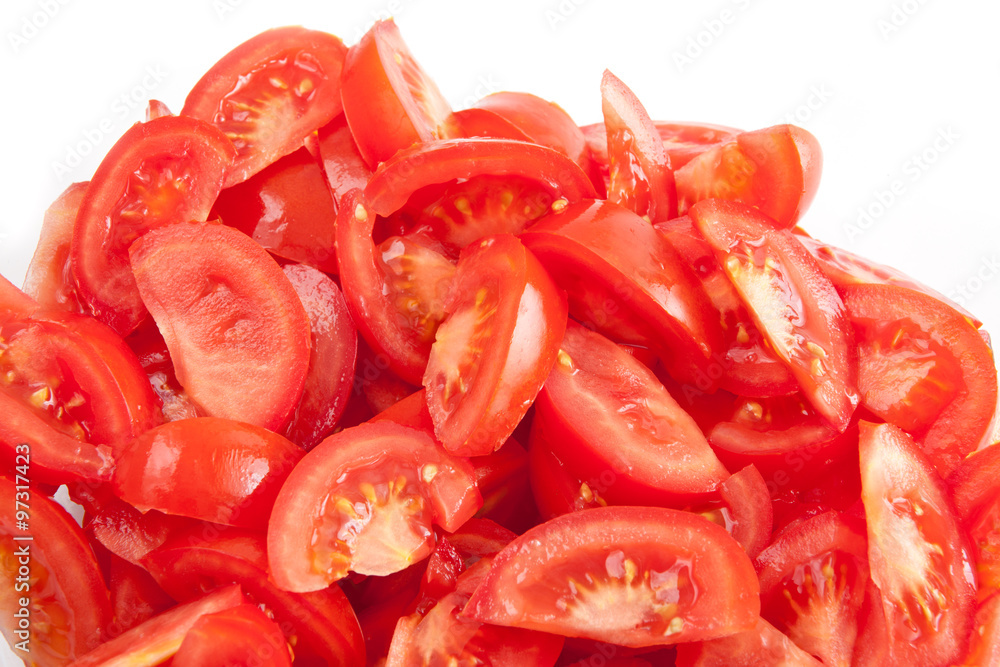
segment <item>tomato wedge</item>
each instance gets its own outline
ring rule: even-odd
[[[175,605],[176,601],[166,594],[146,570],[119,557],[109,553],[109,581],[111,603],[115,620],[112,634],[116,635],[128,630],[148,620]]]
[[[651,346],[670,362],[671,371],[682,373],[685,381],[705,376],[705,389],[713,383],[704,375],[710,359],[722,350],[722,334],[717,315],[696,277],[661,234],[632,212],[608,201],[585,201],[556,209],[521,235],[523,241],[568,293],[570,315],[617,341]]]
[[[282,589],[298,592],[319,590],[347,575],[349,571],[379,576],[397,572],[429,555],[435,543],[431,523],[453,531],[474,514],[482,503],[470,464],[443,451],[426,432],[383,421],[360,425],[331,436],[310,451],[288,477],[275,502],[268,529],[268,555],[273,580]]]
[[[879,417],[899,426],[915,437],[942,476],[947,476],[959,465],[964,457],[988,438],[997,402],[997,375],[991,349],[967,319],[944,303],[929,295],[896,285],[854,285],[840,288],[858,344],[859,367],[858,384],[862,405]]]
[[[588,483],[591,489],[604,487],[601,496],[608,503],[625,505],[638,504],[677,505],[704,499],[716,489],[728,475],[692,418],[682,410],[649,369],[604,337],[572,322],[568,326],[555,364],[537,400],[531,447],[546,447],[578,479]]]
[[[87,312],[77,292],[70,268],[70,260],[74,223],[88,187],[88,181],[70,185],[46,210],[38,243],[28,268],[24,284],[24,291],[32,297],[44,308],[65,310],[77,313]]]
[[[889,664],[913,666],[950,664],[960,656],[972,625],[975,588],[974,568],[968,557],[968,549],[945,486],[924,454],[909,436],[894,425],[862,422],[860,426],[862,493],[868,529],[868,553],[872,579],[881,591],[888,636]]]
[[[39,304],[30,296],[19,289],[0,274],[0,325],[9,320],[29,316],[39,308]]]
[[[318,150],[325,176],[332,192],[335,203],[339,203],[342,197],[352,189],[363,189],[371,176],[371,170],[364,161],[347,124],[346,117],[342,114],[320,129],[317,134]]]
[[[856,371],[853,356],[853,340],[841,300],[833,286],[798,240],[788,232],[778,231],[764,214],[743,204],[713,200],[699,203],[691,209],[691,216],[702,235],[711,244],[720,263],[745,304],[759,329],[778,356],[790,369],[815,409],[837,430],[844,431],[857,404]]]
[[[188,117],[162,117],[149,122],[134,125],[119,139],[102,161],[89,184],[74,224],[70,268],[82,299],[93,315],[123,336],[134,330],[147,314],[129,265],[128,251],[132,243],[148,231],[173,222],[206,219],[236,155],[234,146],[219,130],[205,122]]]
[[[705,123],[675,122],[654,120],[653,123],[661,139],[672,169],[679,169],[699,155],[714,146],[732,141],[742,131],[731,127]],[[608,168],[608,147],[606,127],[603,122],[581,127],[592,158],[602,171],[606,172]]]
[[[186,98],[181,114],[213,123],[231,140],[237,152],[232,168],[224,184],[228,187],[242,182],[276,160],[300,147],[307,136],[330,121],[341,112],[341,73],[347,50],[339,38],[324,32],[295,27],[284,27],[266,31],[241,44],[224,56],[197,82]]]
[[[822,166],[822,152],[816,138],[806,130],[793,125],[779,125],[773,127],[738,134],[734,140],[716,146],[700,154],[675,171],[679,212],[683,214],[699,201],[714,198],[741,202],[756,208],[773,220],[772,225],[783,229],[792,227],[808,208],[818,188]]]
[[[490,110],[473,107],[450,113],[443,126],[443,134],[450,138],[484,138],[509,139],[528,142],[533,140],[513,123],[500,114]]]
[[[291,667],[292,662],[290,649],[278,625],[256,606],[245,603],[227,610],[201,616],[187,632],[174,658],[175,664],[193,667],[216,667],[220,665],[253,664],[266,664],[276,667]]]
[[[606,69],[601,84],[604,120],[607,129],[609,176],[608,199],[631,210],[650,222],[665,221],[676,216],[676,193],[672,171],[661,140],[650,117],[634,93],[619,79]]]
[[[979,605],[976,612],[974,626],[969,639],[969,647],[963,658],[955,664],[961,667],[995,667],[1000,664],[1000,595],[995,594]]]
[[[1000,477],[1000,447],[990,446],[969,456],[953,474],[948,478],[959,519],[967,530],[973,546],[978,578],[980,600],[1000,591],[1000,560],[997,556],[997,546],[1000,542],[1000,490],[997,486],[997,481]]]
[[[182,223],[152,231],[132,245],[130,252],[133,272],[143,298],[166,341],[178,380],[192,399],[207,415],[235,420],[275,430],[284,427],[300,399],[308,369],[310,350],[310,322],[294,289],[274,260],[257,244],[237,230],[219,225]]]
[[[821,660],[826,665],[850,666],[858,631],[857,618],[863,602],[868,574],[868,556],[863,524],[831,511],[807,519],[783,531],[757,558],[755,564],[761,584],[762,616],[788,635],[798,646]]]
[[[0,493],[6,501],[0,512],[0,580],[6,592],[0,599],[0,631],[10,646],[20,646],[29,659],[40,665],[60,665],[68,663],[98,646],[104,640],[112,617],[107,588],[97,562],[79,526],[59,505],[43,496],[40,490],[27,486],[22,474],[18,479],[0,476]],[[25,465],[30,467],[29,458],[25,456]]]
[[[162,512],[230,525],[264,529],[277,493],[285,479],[303,455],[302,450],[290,441],[263,428],[224,419],[206,417],[170,422],[145,432],[118,455],[113,484],[121,498],[141,511],[155,509]]]
[[[343,69],[342,92],[344,113],[361,154],[372,168],[413,144],[430,141],[438,136],[438,128],[451,112],[451,108],[434,83],[417,62],[404,42],[394,21],[390,20],[379,21],[348,51]]]
[[[513,235],[493,235],[466,249],[459,259],[445,318],[438,328],[423,380],[429,410],[438,440],[450,451],[461,455],[478,456],[493,452],[505,442],[533,402],[555,361],[565,328],[567,309],[565,300],[539,262]]]
[[[318,159],[303,147],[279,159],[245,181],[221,191],[210,216],[238,229],[248,235],[273,254],[285,259],[308,265],[329,273],[337,273],[334,221],[337,213],[335,203]]]
[[[759,667],[763,665],[779,665],[783,667],[820,667],[824,664],[814,658],[797,646],[786,636],[761,617],[754,628],[722,638],[704,642],[678,645],[676,667]]]
[[[462,614],[482,622],[605,641],[631,647],[663,645],[714,638],[753,628],[759,613],[758,585],[750,561],[740,546],[721,527],[691,513],[661,508],[635,507],[604,507],[563,515],[527,531],[497,555],[485,579],[473,595]]]

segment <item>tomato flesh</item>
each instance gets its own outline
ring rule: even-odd
[[[761,665],[780,665],[784,667],[819,667],[823,664],[798,647],[786,636],[761,617],[754,628],[722,638],[704,642],[679,645],[676,663],[677,667],[757,667]]]
[[[277,667],[291,667],[292,663],[290,651],[281,630],[274,621],[256,606],[249,604],[243,604],[227,610],[201,616],[187,632],[174,658],[177,663],[194,667],[214,667],[218,665],[249,664],[254,660],[267,660],[267,664]]]
[[[78,294],[70,269],[70,257],[74,224],[89,183],[84,182],[71,184],[46,211],[38,244],[29,265],[24,284],[24,291],[36,300],[42,308],[58,309],[78,313],[87,312]]]

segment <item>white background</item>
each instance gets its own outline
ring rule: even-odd
[[[957,299],[982,318],[987,328],[1000,333],[1000,217],[996,202],[1000,148],[997,121],[1000,98],[1000,4],[993,0],[843,0],[837,3],[772,0],[647,1],[563,0],[484,2],[429,0],[174,0],[168,3],[116,0],[4,0],[0,12],[3,157],[0,161],[0,273],[20,285],[47,206],[70,182],[88,179],[102,156],[131,122],[141,119],[146,97],[162,99],[175,113],[200,75],[229,49],[263,29],[292,23],[333,32],[352,44],[376,18],[394,14],[410,49],[457,109],[496,89],[525,90],[560,103],[580,125],[601,120],[599,81],[607,67],[632,87],[654,118],[705,121],[752,129],[787,121],[790,115],[819,138],[826,159],[820,191],[802,224],[815,236],[901,269]],[[873,214],[865,229],[858,223],[859,207]],[[886,194],[895,180],[902,193],[890,203]],[[114,126],[108,136],[96,136],[102,122]],[[74,168],[71,152],[89,152]],[[69,173],[57,174],[58,164],[69,166]]]

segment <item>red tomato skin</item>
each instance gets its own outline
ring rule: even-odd
[[[110,553],[110,572],[109,581],[111,600],[115,622],[113,634],[119,634],[144,622],[175,605],[175,601],[165,593],[146,570]]]
[[[311,335],[309,320],[300,299],[276,262],[257,244],[237,230],[220,225],[180,223],[149,232],[130,247],[131,264],[141,295],[150,308],[169,350],[178,381],[206,415],[240,421],[278,431],[287,423],[300,398],[308,371]]]
[[[653,123],[662,141],[672,169],[677,170],[713,146],[734,140],[741,130],[725,126],[703,123],[690,123],[653,120]],[[605,175],[608,168],[607,137],[605,124],[601,122],[581,127],[593,160]]]
[[[862,494],[868,526],[868,552],[872,580],[881,591],[887,628],[890,664],[915,666],[948,664],[959,657],[972,625],[975,591],[974,570],[964,532],[960,527],[946,487],[923,452],[906,433],[892,425],[861,422],[860,427],[860,455],[862,475]],[[903,620],[901,609],[906,603],[896,591],[912,596],[931,596],[930,588],[936,589],[941,597],[934,600],[921,599],[935,617],[933,622],[936,632],[927,632],[925,628],[911,628],[912,620]],[[939,563],[932,572],[918,572],[919,563],[903,562],[901,555],[916,558],[918,549],[931,550],[940,557],[935,561],[927,560],[927,568]],[[897,524],[908,520],[914,527],[886,525],[887,520]],[[911,542],[902,545],[899,540],[908,538]]]
[[[371,168],[392,157],[398,150],[436,138],[439,127],[452,110],[436,86],[415,60],[404,42],[394,21],[390,19],[378,22],[347,52],[342,77],[342,94],[344,113],[361,154]]]
[[[88,186],[89,182],[72,183],[46,210],[38,243],[28,268],[23,287],[25,292],[35,299],[42,308],[64,310],[83,314],[86,310],[77,292],[70,268],[70,257],[74,224]]]
[[[505,117],[488,109],[473,107],[453,112],[448,116],[443,127],[443,134],[449,138],[485,138],[504,139],[531,142],[531,138]]]
[[[372,172],[365,162],[351,133],[344,115],[340,115],[318,130],[318,151],[325,177],[332,193],[334,202],[338,204],[346,193],[354,189],[363,189],[371,177]]]
[[[364,192],[369,205],[378,215],[387,216],[403,208],[412,194],[427,186],[450,182],[455,179],[469,179],[479,175],[520,176],[537,181],[548,188],[554,196],[563,198],[571,203],[596,197],[593,185],[577,164],[561,153],[547,147],[525,142],[500,139],[477,138],[441,140],[415,145],[399,151],[376,169]]]
[[[758,328],[793,374],[814,407],[839,432],[846,428],[858,402],[853,337],[840,296],[802,244],[790,233],[774,229],[769,219],[760,212],[743,204],[718,200],[709,200],[696,204],[691,210],[691,216],[700,232],[713,247],[717,258],[748,308]],[[759,280],[752,282],[740,258],[746,258],[746,247],[752,252],[753,271],[761,273],[768,282],[762,289]],[[758,254],[764,254],[764,267],[757,267]],[[776,317],[768,314],[778,307],[782,309]],[[765,263],[769,260],[775,263],[776,270]]]
[[[508,439],[534,400],[554,363],[565,329],[567,306],[565,298],[534,255],[513,235],[495,235],[468,247],[460,257],[447,310],[450,315],[440,325],[423,380],[428,406],[437,438],[447,450],[462,456],[480,456],[492,453]],[[458,319],[474,309],[480,287],[489,281],[498,281],[498,306],[491,326],[489,346],[483,352],[471,386],[457,405],[450,405],[447,395],[450,373],[464,371],[450,368],[448,359],[453,356],[451,326],[465,327]]]
[[[243,604],[227,610],[202,616],[187,632],[174,658],[177,664],[193,667],[216,667],[220,665],[252,664],[254,660],[276,667],[291,667],[292,663],[289,647],[278,625],[258,607],[251,604]]]
[[[249,179],[222,191],[215,203],[210,217],[242,231],[271,253],[285,259],[308,265],[328,273],[337,273],[334,221],[338,212],[318,158],[313,157],[304,146],[277,160]]]
[[[955,664],[962,667],[997,667],[1000,663],[1000,594],[994,594],[979,604],[976,612],[973,629],[970,635],[968,648],[964,656]]]
[[[755,558],[770,541],[773,518],[773,508],[766,484],[759,471],[751,464],[726,479],[719,487],[721,499],[729,508],[735,524],[730,532],[735,540],[742,546],[750,558]]]
[[[0,630],[11,647],[27,638],[32,657],[41,665],[62,665],[84,655],[104,642],[113,617],[106,585],[95,556],[78,524],[61,506],[45,497],[39,488],[27,487],[27,482],[13,476],[0,476],[0,494],[6,501],[0,511],[0,543],[2,574],[11,587],[2,602],[3,617]],[[28,637],[16,635],[19,623],[15,613],[26,607],[36,627],[29,627]],[[28,589],[17,579],[22,565],[30,568],[31,576]],[[43,598],[52,597],[62,613],[53,613],[41,607]],[[28,528],[17,515],[16,508],[28,512]],[[28,597],[30,605],[21,604],[21,597]],[[17,580],[23,587],[14,587]],[[25,504],[15,506],[15,500]]]
[[[871,317],[880,321],[908,320],[956,357],[962,376],[962,384],[956,397],[943,407],[926,431],[915,434],[922,447],[942,476],[950,475],[966,456],[989,439],[997,400],[997,375],[991,350],[972,324],[959,313],[932,296],[894,285],[856,285],[843,287],[844,301],[852,321]],[[892,386],[884,387],[880,377],[862,373],[858,381],[863,389],[892,391]]]
[[[17,319],[29,316],[39,308],[39,304],[30,296],[19,289],[0,274],[0,325],[11,319]]]
[[[156,665],[172,658],[186,633],[202,616],[232,608],[244,603],[245,597],[237,584],[218,589],[196,600],[173,608],[99,646],[73,663],[74,667],[90,667],[137,664]]]
[[[521,239],[551,273],[559,286],[567,290],[571,316],[618,341],[653,346],[660,354],[674,359],[674,365],[686,370],[688,364],[694,367],[688,374],[702,377],[713,355],[722,352],[723,338],[717,315],[697,279],[666,240],[646,222],[630,211],[609,202],[584,201],[564,208],[543,218],[521,235]]]
[[[128,257],[130,244],[149,230],[180,220],[205,221],[236,155],[233,144],[216,128],[196,118],[165,117],[132,126],[106,155],[89,183],[74,224],[70,260],[70,270],[89,312],[123,336],[134,330],[146,315],[146,310],[129,267]],[[186,173],[183,197],[174,192],[160,192],[185,174],[173,175],[176,161]],[[140,172],[156,186],[147,202],[134,182]],[[162,176],[159,166],[165,163],[173,180],[165,184],[157,182]]]
[[[971,454],[954,472],[948,479],[958,516],[968,533],[972,543],[978,580],[978,597],[980,601],[1000,591],[1000,562],[995,553],[995,545],[1000,535],[997,518],[1000,507],[1000,491],[997,487],[997,480],[1000,475],[1000,447],[990,446]]]
[[[763,619],[759,619],[755,628],[715,640],[679,645],[676,663],[677,667],[759,667],[765,665],[780,665],[784,667],[819,667],[823,664],[798,647],[786,636]]]
[[[536,413],[532,428],[532,449],[543,447],[553,453],[575,479],[585,482],[608,504],[631,505],[646,504],[675,507],[707,499],[728,476],[696,424],[677,404],[647,368],[605,338],[571,322],[561,347],[561,354],[536,402]],[[661,434],[659,448],[652,450],[646,433],[655,429]],[[637,405],[648,406],[651,414],[636,414],[636,425],[629,420]],[[620,396],[621,388],[635,391]]]
[[[282,270],[297,293],[309,318],[311,331],[310,360],[301,399],[283,433],[287,437],[308,451],[333,430],[346,407],[352,389],[358,348],[357,334],[344,297],[336,283],[317,269],[302,264],[284,266]]]
[[[171,514],[242,527],[263,529],[282,483],[304,454],[300,448],[281,436],[259,427],[223,419],[206,417],[167,423],[144,433],[119,455],[113,484],[120,497],[143,512],[152,509]],[[155,467],[148,464],[150,460],[159,462]]]
[[[226,178],[225,185],[230,187],[244,181],[278,159],[300,147],[307,136],[327,123],[341,112],[341,72],[347,50],[339,38],[324,32],[308,30],[301,27],[284,27],[265,31],[241,44],[221,58],[195,85],[186,98],[181,114],[214,123],[231,139],[237,151],[234,163]],[[290,80],[282,73],[268,72],[268,64],[294,64],[302,80]],[[256,127],[247,117],[263,117],[265,127]],[[259,104],[263,97],[265,105],[254,107],[249,101]]]
[[[691,513],[663,508],[635,507],[603,507],[563,515],[533,528],[512,542],[496,556],[490,570],[469,601],[462,614],[482,622],[592,639],[634,647],[662,645],[713,638],[752,628],[759,614],[759,587],[750,562],[744,551],[721,527]],[[553,586],[551,567],[573,562],[574,558],[586,559],[585,549],[594,549],[596,554],[617,547],[628,552],[627,557],[652,557],[650,550],[665,549],[667,544],[691,562],[690,576],[700,582],[698,599],[680,612],[685,621],[679,632],[662,634],[648,627],[628,627],[628,620],[615,627],[605,613],[600,624],[566,619],[553,602],[529,599],[532,584]],[[577,574],[583,582],[584,571]]]

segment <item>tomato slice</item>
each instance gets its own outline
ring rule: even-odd
[[[728,477],[719,487],[720,497],[725,506],[725,528],[742,547],[751,558],[755,558],[770,541],[773,518],[773,508],[766,484],[759,471],[751,464]]]
[[[605,507],[563,515],[527,531],[497,555],[485,579],[472,596],[463,614],[482,622],[605,641],[632,647],[670,644],[717,637],[752,628],[759,612],[758,585],[751,563],[741,547],[720,527],[691,513],[661,508],[635,507]]]
[[[438,129],[452,110],[434,83],[417,62],[404,42],[394,20],[378,21],[348,52],[344,65],[342,91],[344,113],[362,156],[372,168],[413,144],[430,141],[438,136]]]
[[[868,574],[868,555],[863,525],[832,511],[809,518],[783,531],[757,558],[755,563],[761,584],[762,616],[788,635],[798,646],[829,665],[850,665],[858,632],[857,617],[863,602]]]
[[[691,210],[691,216],[699,230],[709,243],[761,332],[778,356],[790,369],[816,410],[841,432],[845,429],[857,404],[856,371],[853,358],[853,339],[840,298],[813,258],[791,233],[776,230],[765,215],[743,204],[715,200],[698,203]]]
[[[112,555],[132,564],[141,565],[144,557],[167,540],[173,534],[183,530],[198,522],[183,517],[167,515],[154,510],[143,513],[110,493],[107,489],[101,489],[95,501],[88,506],[84,527],[92,539]]]
[[[279,159],[245,181],[222,191],[213,207],[211,218],[216,219],[245,233],[270,252],[285,259],[308,265],[329,273],[337,273],[334,221],[337,213],[335,203],[319,161],[304,146]]]
[[[761,617],[752,629],[722,638],[703,642],[678,645],[676,667],[758,667],[762,665],[780,665],[784,667],[819,667],[823,664],[797,646],[786,636]]]
[[[204,416],[203,412],[193,403],[187,393],[177,380],[172,360],[163,337],[152,318],[148,318],[124,340],[136,355],[154,391],[161,401],[161,411],[165,421],[173,421]]]
[[[285,265],[282,270],[298,295],[309,318],[311,331],[310,362],[301,399],[284,433],[290,440],[309,450],[332,431],[346,407],[353,384],[357,347],[357,335],[343,295],[334,281],[318,270],[304,265]]]
[[[301,448],[284,438],[263,428],[223,419],[206,417],[166,423],[141,435],[118,455],[114,478],[115,489],[122,499],[143,512],[153,509],[166,513],[236,526],[264,528],[279,488],[303,454]]]
[[[477,511],[482,502],[469,464],[444,452],[426,432],[386,422],[363,424],[331,436],[310,451],[285,482],[275,502],[268,529],[268,555],[273,579],[281,589],[299,592],[322,589],[351,572],[374,575],[388,575],[426,557],[433,548],[432,522],[453,531]]]
[[[170,352],[177,378],[192,399],[207,415],[235,420],[275,430],[284,427],[300,399],[308,369],[310,354],[310,322],[292,285],[266,251],[241,232],[220,225],[183,223],[152,231],[132,245],[130,255],[136,281]]]
[[[341,74],[347,50],[339,38],[324,32],[308,30],[301,27],[284,27],[266,31],[241,44],[220,59],[195,85],[186,98],[181,114],[213,123],[232,140],[237,152],[233,166],[226,178],[225,185],[229,187],[244,181],[276,160],[300,147],[307,136],[330,121],[341,112]]]
[[[38,302],[42,308],[65,310],[76,313],[83,313],[87,310],[79,298],[70,268],[70,257],[74,224],[88,186],[89,182],[71,184],[46,210],[38,243],[28,268],[24,284],[24,291]]]
[[[882,593],[891,665],[933,665],[950,664],[960,656],[972,624],[975,588],[974,568],[968,557],[967,546],[945,486],[927,458],[911,438],[898,428],[889,424],[877,425],[862,421],[860,428],[862,492],[868,529],[868,554],[872,579]]]
[[[491,236],[466,249],[459,259],[445,318],[438,328],[423,380],[429,410],[438,440],[450,451],[463,455],[484,455],[494,451],[505,442],[533,402],[555,360],[566,322],[566,302],[538,260],[512,235]]]
[[[74,667],[96,667],[106,665],[158,665],[174,656],[188,631],[204,616],[235,607],[244,603],[244,597],[238,584],[219,589],[196,600],[173,608],[99,646],[74,662]]]
[[[29,316],[39,308],[39,304],[30,296],[19,289],[0,274],[0,325],[11,319],[17,319]]]
[[[277,667],[291,667],[292,662],[290,649],[278,625],[256,606],[245,603],[224,611],[201,616],[187,632],[174,658],[175,664],[193,667],[216,667],[220,665],[251,664],[256,661]]]
[[[963,658],[955,664],[961,667],[994,667],[1000,663],[1000,595],[995,594],[979,605],[975,615],[974,626],[969,639],[969,646]]]
[[[650,222],[664,221],[676,216],[676,193],[672,171],[661,140],[650,117],[634,93],[620,79],[605,69],[601,86],[604,121],[607,129],[609,176],[608,199],[631,210]]]
[[[507,139],[529,142],[533,141],[531,137],[502,115],[488,109],[472,107],[451,113],[445,121],[442,130],[444,135],[451,138],[484,138]]]
[[[103,641],[112,617],[107,589],[97,562],[80,528],[64,509],[43,495],[39,489],[28,487],[22,475],[18,478],[0,476],[0,492],[7,501],[0,511],[0,579],[6,593],[0,600],[0,611],[3,615],[0,630],[11,648],[20,644],[26,655],[38,665],[63,665],[95,648]],[[24,465],[31,466],[26,455]]]
[[[564,642],[562,637],[526,629],[504,627],[486,624],[466,617],[461,613],[472,593],[489,571],[490,560],[482,560],[460,576],[455,590],[446,594],[424,613],[417,613],[401,618],[396,626],[385,667],[417,667],[440,664],[488,664],[498,667],[550,667],[555,664]]]
[[[123,336],[137,327],[147,313],[129,266],[128,250],[134,241],[150,230],[177,221],[205,221],[236,155],[233,145],[219,130],[200,120],[179,116],[160,118],[130,127],[107,154],[89,184],[74,224],[70,268],[81,297],[93,315]]]
[[[722,334],[717,315],[696,277],[662,235],[631,211],[606,201],[585,201],[559,209],[539,221],[520,237],[550,272],[558,284],[568,292],[570,315],[617,341],[648,345],[672,362],[670,370],[684,373],[685,378],[703,376],[711,357],[722,350]]]
[[[579,479],[587,483],[592,489],[605,487],[600,496],[610,504],[679,504],[703,499],[714,491],[728,475],[691,417],[683,411],[650,371],[616,345],[599,335],[571,322],[567,328],[556,363],[538,397],[536,417],[532,425],[532,447],[546,447]]]
[[[333,196],[334,202],[338,204],[346,193],[355,188],[363,189],[371,176],[371,170],[365,162],[347,124],[346,117],[342,114],[318,130],[318,150],[324,173]]]
[[[263,605],[279,625],[289,644],[294,647],[296,662],[305,665],[324,665],[348,667],[365,663],[363,641],[360,628],[352,607],[340,587],[334,586],[310,593],[294,593],[280,590],[269,579],[265,537],[236,528],[217,530],[202,526],[178,533],[144,559],[143,564],[166,591],[180,600],[189,600],[228,582],[236,582],[256,604]]]
[[[708,370],[714,371],[720,386],[737,395],[749,397],[763,397],[787,395],[798,391],[798,384],[787,367],[773,352],[750,316],[738,293],[717,260],[711,247],[696,229],[690,216],[682,216],[655,226],[695,272],[709,298],[721,317],[726,349],[725,356]]]
[[[1000,561],[997,557],[997,547],[1000,542],[1000,491],[997,487],[997,480],[1000,476],[1000,447],[990,446],[969,456],[948,478],[959,519],[967,530],[973,546],[978,578],[978,594],[980,601],[1000,590]]]
[[[675,122],[654,120],[653,123],[661,139],[672,169],[676,170],[682,167],[693,159],[713,146],[734,140],[741,130],[725,126],[703,123]],[[592,158],[602,171],[606,172],[608,168],[608,147],[606,127],[604,123],[597,123],[579,128],[583,133]]]
[[[113,554],[109,554],[109,580],[111,602],[115,623],[112,634],[120,634],[148,620],[175,605],[176,601],[166,594],[146,570]]]
[[[943,476],[951,473],[967,454],[988,438],[997,402],[997,376],[990,348],[967,319],[944,303],[926,294],[894,285],[856,285],[843,287],[844,302],[858,342],[859,370],[858,385],[863,405],[877,416],[901,427],[914,436]]]
[[[756,208],[773,220],[772,225],[783,229],[792,227],[808,208],[818,188],[822,165],[822,152],[816,138],[806,130],[793,125],[780,125],[764,129],[740,133],[732,140],[703,152],[675,171],[679,213],[683,214],[699,201],[716,198],[741,202]]]

